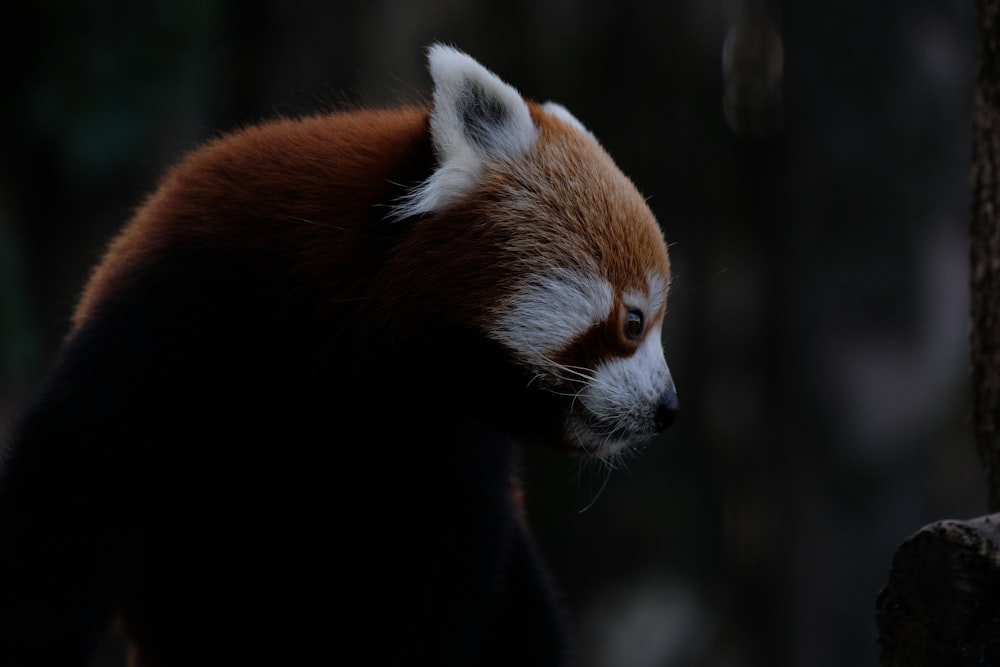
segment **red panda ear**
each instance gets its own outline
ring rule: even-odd
[[[514,157],[528,150],[536,138],[537,133],[527,105],[519,92],[464,53],[443,45],[434,45],[429,49],[428,62],[434,85],[434,98],[431,119],[431,129],[435,147],[442,164],[454,159],[498,157]]]
[[[437,168],[431,178],[414,190],[396,209],[397,217],[433,212],[459,200],[473,189],[483,166],[490,163],[516,160],[530,150],[539,135],[527,105],[518,91],[467,55],[453,48],[437,44],[429,48],[428,61],[434,87],[430,124],[431,137],[438,162]]]
[[[597,139],[589,129],[588,129],[567,109],[563,105],[550,101],[542,105],[543,110],[550,115],[555,117],[593,139]]]

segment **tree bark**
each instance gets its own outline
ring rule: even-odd
[[[977,5],[979,20],[973,118],[972,189],[970,233],[971,299],[971,336],[970,343],[973,392],[973,428],[979,454],[987,480],[989,511],[1000,512],[1000,378],[1000,251],[1000,112],[1000,0],[978,0]]]
[[[1000,513],[967,521],[941,521],[925,527],[902,543],[894,556],[888,583],[879,596],[876,607],[878,625],[881,663],[883,667],[957,667],[1000,664],[1000,554]]]
[[[1000,665],[1000,513],[967,521],[941,521],[925,527],[902,543],[894,555],[888,582],[878,597],[876,611],[882,667],[908,667]],[[972,426],[987,484],[989,512],[1000,512],[1000,0],[977,0],[978,30],[973,117],[973,139],[971,173],[970,266],[971,306],[970,356],[973,395]]]

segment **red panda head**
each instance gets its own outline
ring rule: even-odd
[[[400,224],[432,224],[450,229],[450,246],[461,258],[441,270],[455,280],[464,279],[462,306],[484,335],[502,347],[536,390],[563,398],[561,436],[566,443],[607,460],[648,441],[672,422],[677,405],[674,385],[662,351],[661,335],[670,281],[669,259],[661,231],[643,198],[587,129],[561,105],[532,103],[465,54],[441,45],[430,48],[429,65],[435,87],[429,127],[437,164],[432,176],[411,190],[394,210]]]
[[[672,421],[678,401],[660,342],[671,270],[661,230],[641,195],[582,124],[560,105],[532,103],[468,56],[437,45],[428,54],[434,87],[432,108],[356,111],[255,125],[216,140],[178,164],[114,242],[94,274],[74,314],[74,336],[116,302],[126,313],[142,312],[150,297],[133,282],[143,279],[159,292],[150,321],[172,324],[198,316],[197,336],[198,354],[213,360],[235,357],[267,367],[280,359],[281,373],[298,368],[350,411],[371,408],[365,399],[393,381],[407,397],[406,415],[430,419],[442,409],[523,434],[540,433],[607,460],[648,441]],[[151,348],[183,345],[175,328],[147,325]]]

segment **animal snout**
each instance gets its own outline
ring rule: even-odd
[[[657,432],[662,432],[672,425],[677,418],[679,406],[675,388],[671,385],[661,396],[657,405],[655,415],[655,427]]]

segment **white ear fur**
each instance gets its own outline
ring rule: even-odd
[[[466,158],[466,151],[483,158],[482,152],[494,157],[512,157],[522,154],[529,149],[537,134],[526,103],[518,92],[466,54],[442,45],[433,45],[429,51],[429,67],[435,87],[431,125],[432,137],[441,162]]]
[[[483,166],[488,163],[515,160],[526,153],[534,143],[538,134],[527,105],[519,92],[463,52],[437,43],[428,50],[428,63],[434,86],[430,125],[431,137],[439,165],[429,179],[413,190],[394,210],[398,218],[435,211],[459,200],[473,189]]]
[[[542,105],[544,110],[550,115],[558,118],[596,141],[596,137],[567,109],[563,105],[550,101]]]

